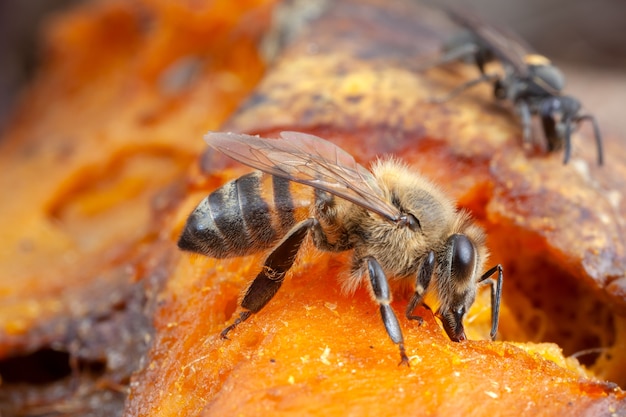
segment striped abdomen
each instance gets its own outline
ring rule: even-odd
[[[178,243],[179,248],[218,258],[242,256],[270,248],[276,244],[296,223],[307,217],[313,200],[313,191],[308,187],[301,186],[290,181],[256,171],[229,182],[206,197],[190,215]]]

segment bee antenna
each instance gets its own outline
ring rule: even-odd
[[[490,285],[491,289],[492,328],[490,334],[491,339],[495,340],[496,338],[499,320],[499,316],[502,292],[503,274],[503,268],[499,263],[483,274],[478,281],[479,284],[484,283]],[[497,271],[497,279],[492,277]]]
[[[597,347],[595,348],[591,348],[578,351],[571,355],[570,356],[570,357],[578,359],[579,357],[594,354],[601,354],[605,353],[610,349],[606,347]]]

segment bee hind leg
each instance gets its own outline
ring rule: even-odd
[[[274,296],[278,291],[282,284],[287,271],[291,268],[295,260],[297,254],[310,228],[317,224],[317,220],[313,219],[307,219],[294,226],[270,254],[265,261],[261,270],[248,288],[241,303],[241,307],[245,309],[236,320],[222,331],[220,335],[222,339],[228,339],[227,334],[253,314],[259,312]]]
[[[423,318],[420,316],[414,315],[413,312],[420,303],[430,311],[430,307],[423,303],[423,297],[430,283],[433,274],[435,263],[435,255],[433,251],[430,251],[421,265],[416,278],[415,291],[408,304],[405,312],[406,316],[409,320],[417,320],[420,326],[423,322]]]
[[[402,332],[397,318],[390,305],[391,299],[391,293],[387,278],[378,261],[370,256],[366,258],[371,286],[376,300],[380,307],[381,317],[387,333],[393,342],[398,345],[400,352],[401,360],[399,365],[405,364],[409,367],[409,360],[406,354]]]

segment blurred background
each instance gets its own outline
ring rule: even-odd
[[[457,5],[474,11],[488,22],[511,29],[525,39],[541,53],[551,58],[566,74],[568,94],[578,97],[588,110],[596,115],[604,131],[626,137],[626,118],[622,114],[622,107],[626,101],[626,1],[618,0],[447,0],[441,3],[452,6]],[[87,0],[0,0],[0,130],[5,128],[21,90],[35,74],[40,51],[39,40],[42,22],[57,12]]]

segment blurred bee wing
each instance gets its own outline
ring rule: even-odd
[[[384,194],[372,173],[357,163],[350,154],[328,141],[312,135],[295,132],[281,132],[281,139],[268,139],[243,134],[216,132],[209,132],[204,139],[211,147],[244,164],[270,174],[326,191],[376,213],[392,221],[397,220],[401,212],[384,198]]]
[[[505,63],[511,65],[518,74],[522,76],[528,75],[528,67],[525,61],[526,56],[533,53],[533,49],[515,34],[509,31],[488,24],[484,22],[474,14],[464,11],[448,9],[446,11],[452,20],[463,27],[473,32],[478,39],[491,48],[495,56]]]
[[[458,61],[459,60],[464,59],[473,55],[478,51],[478,47],[476,45],[468,43],[469,44],[462,45],[443,52],[440,51],[426,56],[422,56],[420,60],[410,64],[410,68],[415,71],[418,72],[426,71],[432,68]]]

